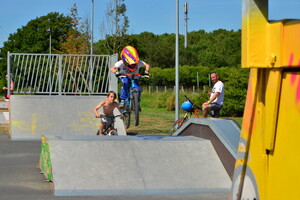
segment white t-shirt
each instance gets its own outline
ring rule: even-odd
[[[212,103],[216,103],[222,105],[223,105],[224,97],[224,84],[220,81],[219,81],[215,83],[212,90],[210,97],[211,99],[215,93],[217,92],[221,93],[219,95]]]
[[[137,66],[135,70],[133,71],[128,70],[126,66],[122,60],[120,60],[113,65],[115,66],[119,69],[121,70],[119,72],[123,74],[137,74],[139,73],[139,69],[145,65],[145,64],[146,63],[141,60],[139,60]]]

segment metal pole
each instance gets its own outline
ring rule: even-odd
[[[11,71],[10,66],[11,63],[10,56],[11,58],[10,53],[9,51],[7,54],[7,63],[8,61],[7,69],[7,73],[8,77],[7,82],[7,96],[10,97],[10,90],[11,76],[10,77],[11,72],[9,71]]]
[[[51,54],[51,47],[52,49],[51,44],[51,28],[48,30],[50,30],[50,34],[49,45],[50,50],[49,51],[50,56]]]
[[[175,70],[176,74],[175,81],[175,120],[176,122],[179,118],[179,0],[176,0],[176,46],[175,63]]]
[[[59,66],[58,75],[59,83],[59,87],[58,90],[59,88],[58,95],[61,96],[62,94],[62,55],[59,55]]]
[[[89,94],[92,93],[93,88],[92,87],[93,67],[92,65],[93,61],[93,56],[92,58],[93,52],[93,40],[94,24],[94,0],[92,0],[91,3],[91,42],[90,47],[91,45],[90,53],[91,57],[90,58],[89,68],[90,72],[89,83]]]
[[[49,53],[51,56],[51,48],[52,50],[51,43],[51,38],[52,40],[51,35],[51,27],[50,23],[51,21],[49,17],[49,30],[48,28],[49,36]]]
[[[92,0],[91,11],[91,48],[90,53],[92,56],[93,52],[93,38],[94,24],[94,0]]]
[[[185,40],[184,47],[187,48],[188,44],[188,22],[187,24],[188,20],[188,4],[186,1],[184,4],[185,21]]]

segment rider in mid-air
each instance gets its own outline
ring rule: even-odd
[[[121,55],[121,60],[120,60],[114,64],[115,65],[110,68],[110,71],[116,75],[118,77],[124,74],[138,74],[141,67],[145,66],[145,74],[149,74],[150,66],[150,65],[141,60],[139,60],[138,52],[137,51],[134,47],[130,46],[127,46],[122,50]],[[121,81],[122,81],[122,85],[120,97],[121,101],[119,106],[124,108],[124,102],[128,97],[128,91],[130,87],[130,79],[129,81],[127,77],[120,77]],[[136,86],[139,92],[139,96],[140,96],[141,90],[139,84],[139,82],[138,77],[131,77],[135,79]]]

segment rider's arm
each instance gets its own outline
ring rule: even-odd
[[[145,63],[144,67],[145,65],[145,70],[149,72],[150,68],[150,65],[146,63]]]
[[[95,107],[94,107],[93,111],[98,119],[100,116],[99,112],[98,111],[99,108],[103,106],[103,101],[101,102]]]
[[[111,67],[110,70],[111,72],[115,74],[117,71],[117,67],[115,65]]]
[[[123,118],[124,116],[124,114],[122,112],[121,108],[120,108],[118,103],[116,101],[116,107],[119,111],[122,116]]]

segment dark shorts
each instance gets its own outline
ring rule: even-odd
[[[103,114],[100,115],[101,119],[101,123],[106,123],[107,127],[108,126],[113,122],[114,122],[114,115],[109,115],[111,116],[101,115]]]
[[[224,105],[222,105],[215,103],[211,103],[210,106],[211,112],[213,117],[220,117],[220,111],[223,106]]]

